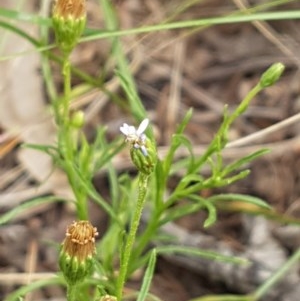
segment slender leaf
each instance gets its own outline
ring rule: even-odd
[[[178,137],[183,137],[183,132],[185,128],[190,120],[192,116],[192,109],[188,110],[188,111],[183,119],[179,125],[176,131],[172,138],[170,147],[168,152],[164,160],[163,159],[164,168],[166,176],[169,174],[174,157],[176,151],[183,141]],[[189,150],[190,146],[188,146]]]
[[[161,226],[171,221],[174,221],[180,218],[196,212],[197,212],[204,207],[205,207],[205,205],[200,203],[195,204],[191,204],[189,203],[185,205],[181,205],[177,207],[172,207],[168,210],[165,211],[164,218],[162,218],[159,224]]]
[[[261,199],[257,197],[247,195],[237,194],[221,194],[213,196],[207,199],[211,201],[212,202],[237,202],[235,201],[243,202],[251,204],[267,209],[271,209],[270,205],[269,205],[264,201]]]
[[[210,296],[206,296],[193,299],[189,300],[190,301],[258,301],[251,295],[244,295],[246,296],[240,295],[208,295]]]
[[[61,197],[56,197],[52,196],[54,197],[47,197],[37,198],[23,203],[5,213],[0,216],[0,225],[6,223],[20,214],[21,214],[26,210],[39,205],[41,204],[48,203],[62,202],[63,201]]]
[[[207,228],[211,226],[216,222],[217,218],[217,213],[215,205],[210,201],[198,195],[191,195],[187,197],[192,200],[197,202],[197,204],[201,206],[203,208],[207,209],[208,213],[208,216],[204,223],[204,228]]]
[[[255,21],[267,21],[278,20],[295,19],[300,19],[300,10],[292,10],[288,11],[268,12],[261,13],[249,14],[244,14],[240,15],[219,17],[207,18],[175,22],[164,24],[160,24],[129,29],[120,31],[118,30],[112,31],[108,31],[101,33],[96,33],[93,35],[82,39],[82,41],[87,41],[101,39],[131,35],[143,33],[175,29],[186,28],[196,28],[202,26],[207,26],[225,24],[243,23]]]
[[[151,253],[147,268],[145,274],[143,278],[142,286],[140,292],[138,296],[137,301],[145,301],[146,298],[148,294],[151,283],[153,277],[156,261],[156,251],[154,248]]]
[[[238,169],[242,166],[249,163],[257,158],[266,154],[270,152],[269,151],[268,149],[262,149],[253,153],[238,160],[226,166],[222,171],[222,176],[225,176],[230,173]]]
[[[188,256],[192,256],[201,257],[212,260],[220,261],[229,263],[238,264],[249,264],[249,261],[243,258],[229,256],[223,255],[222,254],[207,250],[204,250],[197,248],[186,246],[179,246],[173,245],[175,246],[169,245],[171,246],[161,246],[157,247],[157,253],[160,254],[184,254]]]
[[[53,285],[61,285],[65,283],[65,281],[60,277],[52,277],[54,278],[44,279],[27,284],[19,288],[5,298],[5,301],[19,301],[21,297],[35,290]]]

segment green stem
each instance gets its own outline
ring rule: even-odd
[[[246,111],[251,101],[263,88],[260,84],[259,82],[256,86],[251,89],[239,105],[228,119],[224,126],[229,127],[235,120],[236,119]]]
[[[161,212],[157,212],[153,214],[154,215],[150,219],[146,228],[141,235],[133,252],[132,251],[132,256],[133,260],[136,259],[138,259],[140,255],[141,255],[145,248],[149,243],[149,238],[152,238],[155,234],[159,226],[159,219],[161,215]]]
[[[64,78],[64,89],[63,108],[63,121],[65,125],[68,124],[69,118],[69,111],[70,107],[69,105],[70,101],[71,87],[71,75],[70,62],[67,56],[64,60],[63,65],[62,73]]]
[[[58,145],[64,161],[64,168],[68,178],[71,187],[74,193],[76,199],[76,203],[77,215],[80,220],[88,220],[87,198],[85,190],[78,183],[78,176],[76,171],[73,166],[75,159],[74,153],[75,153],[78,144],[74,142],[74,130],[70,124],[70,108],[71,86],[71,67],[68,54],[65,54],[63,62],[62,73],[64,81],[64,96],[61,101],[57,106],[56,114],[58,114],[58,125],[59,129],[58,136]]]
[[[68,284],[67,291],[67,301],[76,301],[76,287],[77,286],[73,285]]]
[[[149,176],[145,174],[140,172],[139,175],[139,191],[135,211],[133,216],[129,233],[127,237],[126,243],[123,254],[121,257],[120,272],[117,280],[116,295],[118,301],[120,301],[122,297],[122,293],[128,271],[128,267],[130,259],[133,246],[135,241],[137,230],[139,225],[142,212],[144,206],[147,189],[148,179]]]
[[[240,104],[230,116],[225,120],[223,122],[217,133],[204,154],[197,160],[196,161],[190,173],[194,173],[198,171],[202,165],[206,162],[211,155],[216,152],[216,148],[217,142],[220,136],[224,136],[230,125],[247,109],[251,100],[263,89],[260,84],[258,84],[253,88],[252,88]]]
[[[300,260],[300,247],[286,262],[283,266],[279,269],[265,282],[258,288],[254,294],[254,298],[253,299],[258,301],[261,298],[278,282],[282,279],[287,272]]]

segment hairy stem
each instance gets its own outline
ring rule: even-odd
[[[120,271],[119,276],[117,280],[116,295],[118,301],[120,301],[122,297],[122,293],[125,282],[127,277],[128,267],[131,255],[132,250],[135,240],[137,231],[140,221],[141,216],[145,201],[146,191],[147,193],[148,176],[143,173],[139,173],[139,189],[138,198],[134,214],[132,220],[129,233],[127,237],[126,243],[122,257],[121,255],[121,260]]]

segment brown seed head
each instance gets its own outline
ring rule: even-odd
[[[86,14],[86,1],[84,0],[55,0],[55,2],[53,10],[53,14],[61,17],[66,19],[70,17],[76,19],[83,18]]]
[[[95,238],[98,234],[97,229],[91,225],[90,221],[78,221],[74,222],[67,228],[65,240],[63,242],[63,252],[67,254],[72,258],[77,257],[80,262],[84,261],[87,257],[92,257],[95,252]]]

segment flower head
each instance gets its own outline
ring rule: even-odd
[[[84,29],[86,21],[86,0],[55,0],[53,8],[52,21],[58,47],[66,54],[69,55],[77,43]]]
[[[133,162],[139,171],[143,173],[148,175],[152,172],[157,161],[157,154],[155,145],[144,133],[146,129],[149,124],[149,119],[144,119],[141,123],[137,129],[133,126],[129,125],[125,123],[120,128],[120,130],[126,137],[125,141],[131,145],[130,152],[131,158]]]
[[[84,17],[86,13],[86,9],[85,7],[86,5],[85,0],[55,0],[55,3],[53,9],[53,14],[56,14],[65,19],[70,18],[78,19]]]
[[[149,119],[145,118],[141,123],[137,129],[133,126],[129,125],[125,123],[120,127],[120,131],[126,136],[126,142],[129,142],[134,148],[138,149],[140,148],[144,156],[147,156],[148,154],[146,147],[146,142],[147,138],[144,132],[146,129],[149,123]]]
[[[63,243],[63,251],[67,253],[71,257],[77,256],[80,262],[86,259],[85,258],[93,256],[95,252],[95,238],[98,234],[97,229],[91,225],[90,221],[78,221],[72,223],[67,229],[65,239]]]
[[[84,280],[85,277],[91,273],[93,265],[93,257],[96,251],[95,246],[95,238],[98,234],[97,229],[91,225],[90,221],[77,221],[79,222],[74,222],[67,228],[65,240],[63,242],[60,254],[59,262],[60,268],[64,276],[68,283],[74,284]]]

